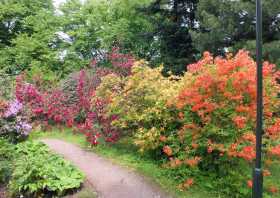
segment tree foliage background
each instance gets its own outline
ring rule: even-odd
[[[102,60],[113,47],[119,47],[123,52],[131,53],[138,58],[143,58],[157,65],[164,64],[164,73],[170,71],[178,75],[186,70],[186,65],[193,62],[199,58],[203,51],[209,51],[215,55],[224,55],[228,52],[235,52],[239,49],[244,48],[255,54],[255,0],[240,0],[236,1],[228,0],[126,0],[87,0],[82,3],[78,0],[68,0],[58,9],[54,8],[52,0],[0,0],[0,70],[5,73],[14,75],[24,71],[28,73],[31,78],[35,75],[42,74],[46,80],[54,80],[89,64],[92,59]],[[263,0],[264,58],[280,66],[280,1],[270,0]]]

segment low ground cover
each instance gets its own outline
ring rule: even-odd
[[[84,181],[84,175],[72,165],[61,157],[50,152],[47,146],[42,143],[32,141],[28,141],[15,145],[8,143],[5,139],[0,139],[0,175],[1,183],[7,183],[7,196],[16,197],[23,196],[30,197],[47,197],[62,196],[77,191],[81,186]]]

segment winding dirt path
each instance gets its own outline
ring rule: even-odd
[[[61,155],[66,159],[70,161],[82,171],[86,174],[88,180],[96,190],[100,198],[170,198],[172,197],[162,192],[158,186],[148,181],[142,176],[135,173],[131,170],[126,169],[114,164],[108,160],[101,157],[92,152],[88,152],[75,145],[61,140],[55,139],[43,139],[45,140],[40,140],[49,146],[51,150]]]

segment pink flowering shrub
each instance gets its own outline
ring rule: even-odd
[[[59,90],[54,90],[47,92],[42,92],[38,91],[38,88],[31,84],[26,83],[23,76],[18,76],[16,83],[16,96],[19,101],[29,110],[29,115],[33,120],[40,121],[46,124],[54,123],[59,124],[63,124],[71,122],[73,119],[73,115],[76,111],[76,107],[72,106],[65,106],[65,98],[63,93]]]
[[[10,101],[7,106],[6,104],[1,107],[0,108],[4,108],[2,110],[3,113],[0,114],[0,137],[4,137],[13,143],[16,143],[20,141],[25,139],[29,134],[31,132],[32,128],[31,124],[29,124],[28,120],[25,114],[24,115],[23,107],[22,103],[16,99],[11,101]]]
[[[109,59],[116,73],[122,76],[127,76],[131,74],[131,69],[135,61],[134,57],[132,55],[128,54],[126,54],[120,53],[120,49],[118,48],[113,48],[111,53],[108,55],[108,59]]]
[[[86,110],[91,113],[86,115],[85,123],[78,126],[79,130],[83,132],[86,136],[89,142],[94,145],[98,144],[99,141],[114,142],[118,140],[120,133],[116,128],[112,126],[112,122],[116,120],[117,116],[113,115],[109,116],[107,114],[107,107],[111,102],[109,98],[96,95],[96,91],[101,83],[103,78],[110,75],[115,75],[121,77],[127,76],[131,74],[131,69],[134,63],[134,59],[132,55],[120,53],[119,48],[113,48],[111,53],[107,54],[106,61],[109,62],[109,68],[102,68],[97,66],[103,63],[96,60],[91,61],[91,65],[95,71],[95,75],[93,76],[92,81],[95,86],[90,90],[88,94],[83,90],[84,85],[85,87],[85,82],[82,81],[82,76],[87,75],[82,71],[80,74],[78,89],[79,96],[80,100],[86,108]]]
[[[101,98],[95,101],[94,108],[92,108],[91,100],[95,93],[96,88],[100,85],[102,77],[114,73],[119,76],[126,76],[130,74],[134,59],[131,55],[124,54],[120,53],[118,48],[114,48],[111,53],[108,53],[106,60],[110,65],[110,67],[100,67],[102,63],[95,60],[91,61],[91,69],[86,70],[84,69],[80,71],[70,79],[71,85],[60,88],[55,88],[48,90],[40,89],[40,87],[33,84],[26,83],[23,75],[17,77],[16,82],[16,97],[28,110],[29,115],[32,120],[40,123],[46,126],[55,125],[65,125],[69,127],[73,127],[75,130],[84,134],[92,145],[96,145],[100,141],[113,142],[117,140],[119,136],[117,130],[111,127],[111,122],[116,118],[113,116],[109,118],[105,116],[106,113],[105,108],[109,101]]]
[[[110,52],[106,54],[104,59],[98,60],[95,59],[91,61],[90,66],[92,66],[94,68],[98,68],[98,66],[110,68],[112,72],[110,73],[114,73],[120,76],[127,76],[131,74],[131,70],[133,65],[135,61],[135,58],[130,54],[126,54],[119,52],[121,51],[120,48],[116,47],[114,47]]]

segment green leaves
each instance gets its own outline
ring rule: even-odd
[[[14,145],[8,143],[5,139],[1,138],[0,139],[0,183],[4,183],[7,182],[7,181],[11,175],[12,171],[12,163],[14,156]]]
[[[242,0],[237,3],[235,1],[215,0],[200,0],[197,5],[196,18],[199,23],[197,30],[191,32],[194,45],[200,52],[209,51],[217,55],[224,55],[225,51],[235,52],[239,49],[245,48],[255,54],[255,1]],[[263,29],[264,51],[264,59],[279,64],[279,59],[277,54],[279,54],[279,47],[280,23],[279,12],[280,6],[280,2],[272,0],[263,0]]]
[[[7,73],[15,75],[23,71],[29,70],[31,66],[40,67],[40,68],[45,67],[52,71],[58,70],[59,60],[57,53],[57,48],[55,48],[57,41],[55,33],[58,31],[58,26],[59,22],[58,18],[54,13],[54,9],[51,0],[28,0],[19,1],[7,0],[0,9],[0,18],[2,19],[0,23],[0,70],[2,69]],[[11,11],[9,7],[13,8]]]
[[[16,145],[16,153],[15,166],[9,186],[9,190],[11,191],[13,195],[20,195],[22,194],[29,197],[37,197],[45,194],[56,195],[61,196],[67,194],[67,192],[74,190],[80,187],[84,180],[84,174],[79,171],[72,165],[61,157],[50,152],[47,146],[42,143],[36,142],[27,142]]]

